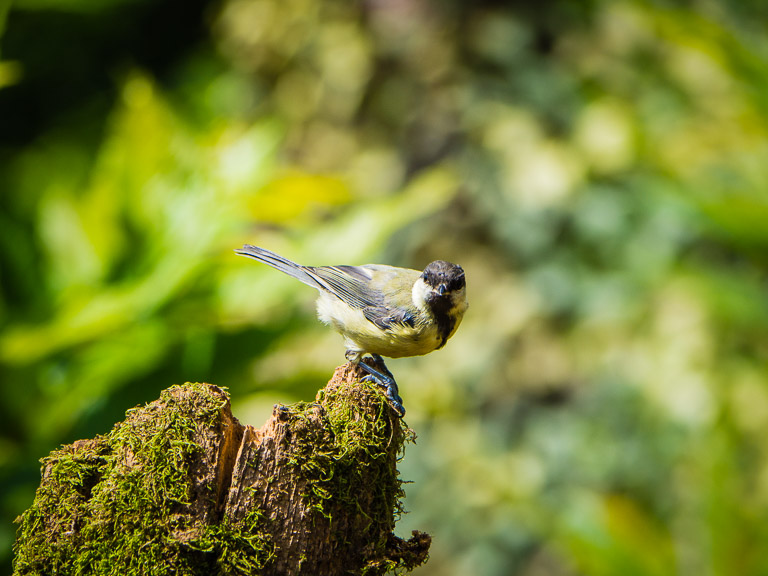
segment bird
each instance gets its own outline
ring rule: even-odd
[[[422,271],[379,264],[322,266],[303,266],[266,249],[246,243],[235,253],[264,263],[318,290],[317,313],[320,320],[342,334],[346,348],[345,355],[347,360],[367,372],[366,380],[372,381],[383,387],[390,404],[400,418],[406,413],[396,381],[385,365],[382,356],[393,358],[423,355],[442,348],[458,328],[468,307],[465,274],[461,266],[442,260],[431,261]],[[362,361],[366,354],[371,356],[381,371]]]

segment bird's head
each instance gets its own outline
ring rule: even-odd
[[[424,270],[414,288],[414,300],[418,306],[422,301],[436,312],[446,312],[459,306],[466,307],[466,284],[464,271],[460,266],[441,260],[437,260],[429,264]]]

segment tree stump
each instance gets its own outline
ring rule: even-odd
[[[231,413],[227,392],[210,384],[191,383],[166,389],[157,401],[133,409],[108,434],[62,447],[42,460],[42,480],[31,508],[17,519],[20,525],[15,546],[14,575],[170,575],[302,575],[383,574],[389,570],[408,571],[426,561],[431,537],[416,530],[407,542],[393,535],[394,524],[400,513],[403,493],[396,466],[406,441],[413,440],[413,432],[396,416],[377,386],[360,381],[364,373],[354,366],[344,364],[317,396],[317,402],[275,406],[271,418],[259,429],[240,424]]]

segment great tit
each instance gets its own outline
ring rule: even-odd
[[[318,290],[317,310],[320,321],[332,326],[344,337],[347,359],[367,372],[370,378],[385,388],[389,400],[400,417],[405,413],[395,380],[384,364],[381,355],[394,358],[427,354],[443,347],[459,326],[467,307],[465,274],[460,266],[441,260],[431,262],[423,271],[382,265],[369,264],[360,266],[302,266],[263,248],[246,244],[235,253],[252,258],[275,268]],[[370,354],[383,371],[379,371],[362,361],[364,354]]]

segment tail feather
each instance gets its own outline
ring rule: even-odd
[[[272,252],[263,248],[252,245],[245,244],[242,249],[236,249],[235,252],[240,255],[252,258],[268,265],[316,289],[325,289],[325,287],[302,266]]]

